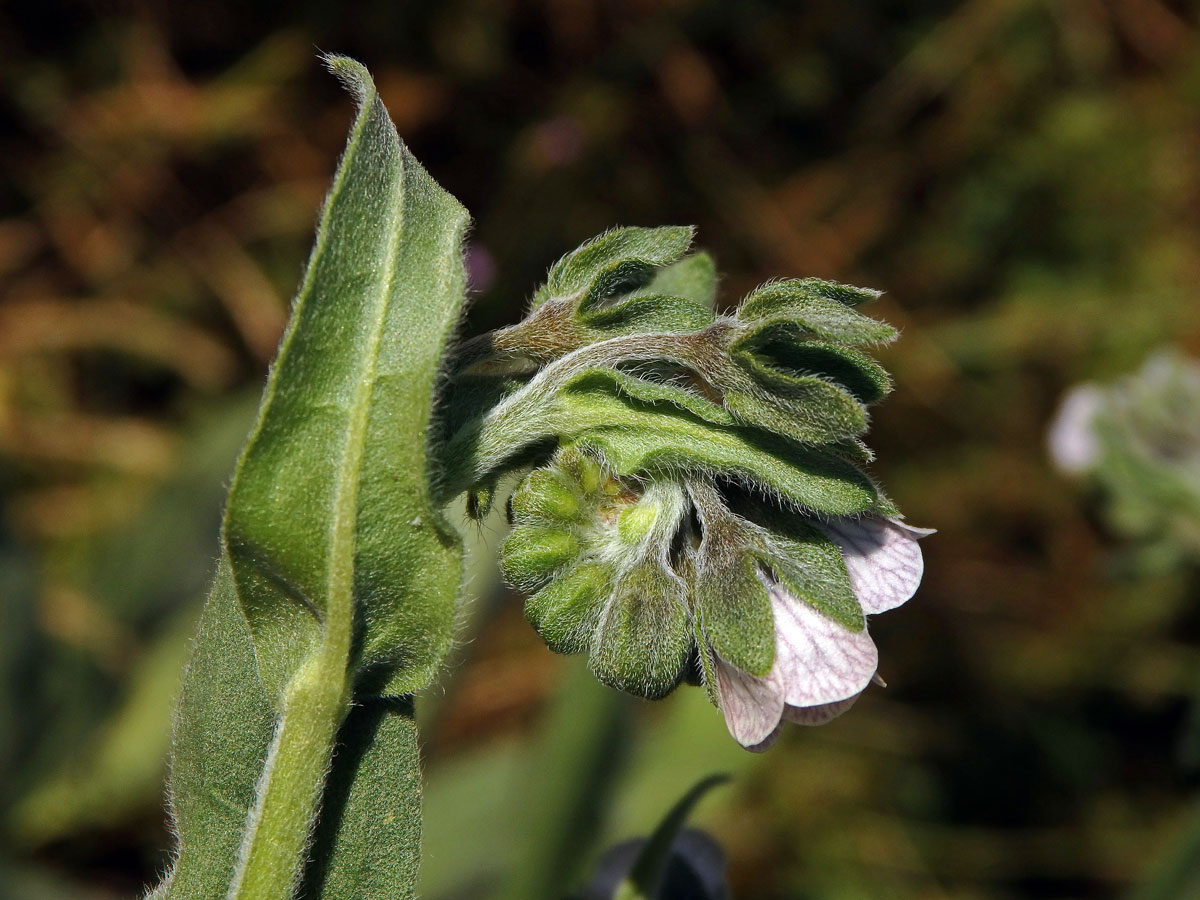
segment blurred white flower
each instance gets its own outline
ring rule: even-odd
[[[1049,430],[1047,440],[1049,453],[1056,466],[1063,472],[1074,475],[1083,473],[1094,467],[1099,460],[1100,448],[1099,440],[1094,427],[1095,419],[1103,404],[1103,392],[1094,384],[1082,384],[1072,389],[1065,395]]]
[[[865,626],[855,632],[798,598],[764,572],[759,574],[770,596],[775,628],[775,659],[769,675],[757,678],[716,657],[715,664],[718,697],[730,734],[749,750],[764,750],[774,741],[784,720],[806,725],[824,724],[849,709],[870,682],[877,679],[878,651]],[[879,613],[900,606],[915,593],[923,573],[923,558],[917,542],[934,531],[911,527],[899,520],[867,516],[832,520],[821,527],[841,550],[854,591],[865,614]]]

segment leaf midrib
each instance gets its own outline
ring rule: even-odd
[[[348,658],[353,627],[354,601],[354,561],[361,464],[365,453],[370,415],[370,402],[376,386],[378,353],[383,339],[386,309],[396,275],[399,244],[403,221],[404,171],[403,153],[396,152],[396,163],[399,170],[391,188],[386,208],[389,212],[384,257],[385,267],[376,280],[370,307],[372,323],[364,354],[364,368],[353,393],[346,439],[334,489],[333,519],[330,529],[330,553],[326,631],[324,653],[336,653],[342,661]],[[336,647],[329,646],[335,629],[341,633]],[[373,91],[365,103],[378,104],[378,95]],[[387,128],[398,146],[399,139],[389,121]]]

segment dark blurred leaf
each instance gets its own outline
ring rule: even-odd
[[[726,860],[724,852],[712,837],[697,829],[684,829],[678,835],[672,847],[655,897],[661,900],[728,900],[730,895],[726,877]],[[619,844],[607,851],[598,862],[593,880],[576,896],[576,900],[611,900],[647,846],[648,839],[636,839]]]
[[[611,895],[614,900],[657,900],[676,897],[668,880],[670,865],[675,854],[676,842],[693,807],[712,788],[728,780],[729,775],[715,775],[707,778],[696,785],[672,808],[642,847],[626,876]],[[711,883],[714,893],[706,894],[716,900],[723,894],[719,879],[713,879],[714,871],[720,872],[721,857],[714,859],[713,854],[706,848],[699,850],[696,861],[689,866],[698,874],[702,873],[701,882],[707,884]]]
[[[1127,895],[1127,900],[1190,900],[1200,896],[1200,804],[1193,803],[1192,811],[1182,824],[1176,840],[1168,849],[1166,857],[1157,864],[1141,884]]]

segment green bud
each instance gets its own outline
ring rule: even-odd
[[[502,548],[502,566],[506,579],[519,589],[540,589],[527,601],[526,615],[552,649],[562,652],[588,652],[593,670],[608,684],[646,696],[662,696],[680,681],[692,646],[686,582],[670,569],[669,557],[687,507],[682,487],[670,481],[648,485],[609,475],[592,455],[568,448],[558,453],[548,466],[528,474],[514,495],[513,510],[516,527]],[[548,495],[572,497],[577,513],[571,533],[538,524],[546,521],[545,503],[530,500]]]
[[[589,658],[590,667],[600,680],[615,688],[651,699],[658,699],[673,690],[682,678],[692,644],[685,583],[678,576],[652,561],[647,560],[635,566],[623,575],[604,605]]]
[[[581,493],[579,487],[564,473],[548,469],[539,469],[524,479],[511,498],[511,512],[515,521],[539,521],[569,523],[577,521],[581,513]]]
[[[560,569],[579,555],[580,547],[578,538],[573,533],[553,528],[529,525],[514,529],[505,541],[501,550],[501,562],[503,575],[509,583],[522,590],[531,590],[541,586]]]
[[[574,481],[580,491],[585,495],[596,494],[605,478],[603,468],[595,457],[577,450],[564,449],[556,456],[556,464],[558,469]]]
[[[589,649],[606,598],[611,593],[613,580],[610,566],[593,562],[576,564],[527,600],[525,608],[527,618],[554,652],[574,653]]]
[[[621,541],[626,544],[639,544],[649,534],[657,519],[660,511],[656,505],[644,502],[623,508],[618,517],[618,531]]]

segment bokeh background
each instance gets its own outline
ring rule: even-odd
[[[423,897],[554,897],[583,878],[604,845],[647,831],[692,782],[716,770],[736,776],[702,803],[694,820],[724,847],[738,898],[1200,898],[1200,583],[1195,554],[1151,552],[1107,521],[1099,491],[1057,473],[1046,456],[1046,428],[1069,385],[1124,375],[1162,344],[1200,355],[1200,38],[1196,5],[1175,0],[988,0],[855,3],[692,0],[444,0],[438,3],[93,3],[42,0],[0,8],[0,897],[128,898],[161,871],[169,842],[159,805],[173,691],[213,564],[223,488],[256,402],[353,109],[316,53],[347,52],[371,67],[400,132],[437,180],[472,211],[470,333],[513,321],[556,256],[613,224],[694,223],[721,268],[724,304],[771,276],[817,275],[888,290],[871,312],[903,328],[903,339],[881,353],[898,386],[874,416],[875,472],[914,523],[936,527],[918,597],[873,625],[890,688],[870,691],[850,714],[823,729],[792,729],[763,757],[740,751],[701,692],[684,688],[661,703],[617,702],[543,647],[480,550],[459,649],[442,685],[420,700],[428,786]],[[502,527],[489,521],[474,536],[494,544]]]

